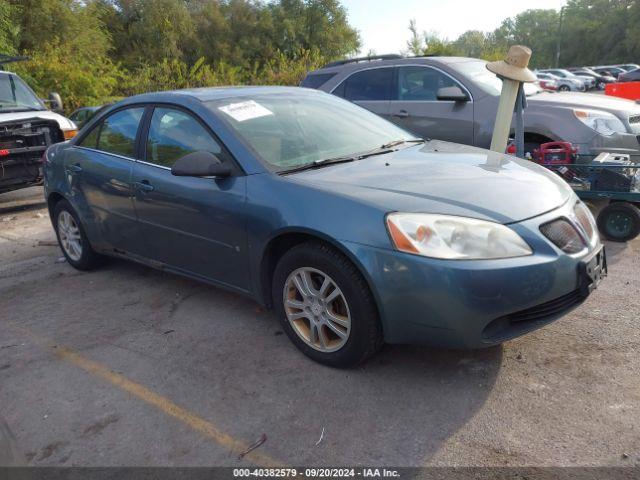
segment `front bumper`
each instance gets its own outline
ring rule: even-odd
[[[453,348],[475,348],[495,345],[543,326],[559,318],[582,303],[586,297],[582,294],[578,270],[582,260],[593,252],[598,245],[590,247],[588,252],[574,256],[563,253],[545,239],[539,231],[540,225],[562,216],[568,216],[573,206],[571,202],[562,208],[510,226],[533,248],[534,254],[526,257],[498,260],[451,261],[434,259],[351,243],[345,244],[364,267],[378,303],[385,339],[388,343],[421,344]]]

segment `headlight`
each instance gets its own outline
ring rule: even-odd
[[[430,214],[392,213],[387,216],[387,224],[393,243],[398,250],[409,253],[440,259],[494,259],[524,256],[532,254],[532,250],[522,238],[509,228],[497,223],[464,217]]]
[[[622,122],[622,121],[612,114],[604,111],[581,109],[574,109],[573,111],[575,116],[584,124],[598,133],[605,136],[610,136],[616,133],[626,133],[626,128]]]

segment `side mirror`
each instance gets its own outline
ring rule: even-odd
[[[63,105],[62,100],[59,94],[55,92],[50,92],[48,98],[51,110],[55,112],[60,113],[63,111]]]
[[[464,92],[457,86],[451,86],[438,89],[437,94],[437,99],[443,101],[467,102],[469,99],[468,95]]]
[[[171,173],[176,176],[205,177],[228,177],[232,173],[231,168],[220,161],[217,156],[209,152],[203,151],[197,151],[188,154],[177,160],[171,169]]]

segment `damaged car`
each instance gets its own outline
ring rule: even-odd
[[[0,194],[10,191],[42,184],[42,157],[44,152],[50,145],[73,138],[77,132],[77,127],[73,122],[56,112],[48,109],[45,104],[17,74],[0,70]],[[49,103],[54,110],[62,111],[62,104],[59,95],[51,93]]]
[[[318,362],[337,367],[353,366],[374,354],[384,342],[474,348],[499,344],[545,325],[583,303],[606,272],[605,252],[590,212],[561,177],[532,162],[470,146],[421,139],[366,110],[333,95],[314,90],[286,87],[201,88],[141,95],[121,101],[94,117],[73,140],[49,147],[44,157],[45,193],[52,222],[67,263],[84,271],[99,266],[104,255],[121,257],[239,292],[269,307],[273,307],[284,331],[301,351]]]

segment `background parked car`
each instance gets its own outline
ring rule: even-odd
[[[586,90],[589,90],[595,88],[596,83],[594,78],[590,76],[584,76],[575,74],[565,69],[548,69],[539,71],[546,73],[550,73],[558,77],[563,78],[577,79],[583,82]]]
[[[502,84],[496,76],[487,70],[485,61],[471,58],[453,57],[427,57],[407,58],[371,57],[367,59],[354,59],[331,63],[322,69],[309,73],[301,86],[313,86],[354,102],[421,136],[489,148]],[[533,84],[524,84],[529,102],[524,114],[525,148],[530,153],[542,143],[553,141],[568,141],[575,145],[582,161],[588,161],[603,151],[640,155],[640,144],[636,136],[640,134],[640,105],[628,100],[600,95],[572,92],[544,92]]]
[[[611,83],[615,83],[616,79],[611,76],[598,74],[598,73],[592,70],[587,67],[581,67],[579,68],[571,68],[568,70],[577,75],[590,77],[594,79],[596,83],[595,87],[599,90],[604,90],[606,84]]]
[[[631,71],[640,68],[640,65],[631,63],[629,64],[625,64],[617,65],[615,66],[623,69],[627,71]]]
[[[544,73],[536,71],[535,73],[538,79],[548,81],[555,82],[558,91],[564,91],[562,92],[571,91],[585,91],[585,87],[583,82],[578,79],[568,78],[562,78],[554,75],[550,73]]]
[[[620,67],[612,66],[596,66],[592,67],[589,67],[597,73],[602,75],[611,76],[617,79],[620,74],[628,71]]]
[[[538,80],[534,83],[537,85],[542,89],[544,90],[553,91],[557,91],[558,89],[558,84],[556,80],[550,79],[546,79],[538,78]]]
[[[79,127],[77,128],[82,128],[103,106],[89,106],[79,108],[72,113],[69,118]]]
[[[619,75],[618,80],[620,82],[625,82],[640,81],[640,68],[637,69],[633,70],[632,70],[626,73],[623,73]]]
[[[59,95],[52,93],[48,102],[53,110],[49,110],[45,104],[17,74],[0,70],[0,193],[7,192],[40,184],[42,180],[41,163],[42,154],[51,144],[72,138],[77,132],[77,127],[73,122],[61,115],[62,105]]]

